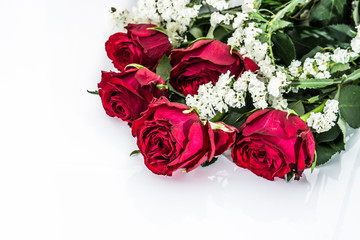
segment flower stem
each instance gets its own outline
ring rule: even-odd
[[[311,111],[304,114],[305,115],[300,116],[301,119],[306,122],[309,117],[310,117],[311,113],[315,113],[322,112],[324,108],[325,104],[326,103],[328,99],[326,99],[321,105]]]
[[[206,38],[210,38],[213,39],[214,37],[214,31],[216,27],[212,26],[211,25],[206,36]]]

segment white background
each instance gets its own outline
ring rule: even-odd
[[[234,165],[228,158],[223,157],[211,167],[197,169],[187,174],[179,172],[172,177],[156,176],[145,167],[141,156],[129,157],[129,153],[137,148],[128,126],[119,120],[108,117],[103,110],[98,96],[88,94],[85,89],[95,89],[100,79],[101,70],[111,70],[112,66],[105,53],[104,44],[112,31],[106,13],[111,6],[130,8],[133,1],[81,0],[43,1],[39,0],[7,1],[1,0],[0,5],[0,104],[1,108],[0,131],[0,239],[92,240],[129,239],[293,239],[360,239],[359,225],[360,221],[360,160],[360,131],[350,130],[347,151],[337,156],[325,166],[316,169],[312,175],[308,170],[299,182],[286,183],[282,180],[270,182]]]

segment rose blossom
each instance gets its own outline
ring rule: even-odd
[[[233,50],[227,45],[217,40],[199,40],[186,49],[178,49],[172,50],[171,60],[171,64],[173,67],[170,74],[170,83],[175,89],[185,95],[192,95],[196,94],[200,85],[212,82],[214,86],[218,80],[220,75],[230,70],[230,75],[234,75],[236,80],[244,71],[250,70],[253,71],[260,69],[253,61],[248,58],[243,58],[237,51]]]
[[[257,175],[265,178],[269,180],[274,180],[274,177],[282,177],[291,171],[295,172],[295,179],[299,179],[304,169],[310,167],[313,161],[315,149],[315,144],[313,135],[310,129],[303,120],[298,117],[279,110],[263,109],[265,110],[259,110],[249,116],[246,122],[240,127],[238,136],[232,150],[232,157],[234,162],[239,166],[250,170]]]
[[[232,146],[236,139],[236,136],[238,132],[238,129],[232,126],[226,124],[222,122],[215,122],[217,123],[210,122],[211,128],[213,129],[214,135],[215,146],[216,150],[215,151],[215,156],[221,155],[223,153],[227,150]]]
[[[115,67],[121,71],[129,64],[136,63],[144,66],[151,70],[155,69],[159,61],[164,54],[169,54],[171,49],[171,45],[168,39],[167,35],[156,30],[150,29],[157,26],[150,24],[130,24],[125,27],[127,29],[127,33],[115,33],[109,38],[105,45],[108,57],[112,60]]]
[[[119,118],[130,123],[136,119],[139,118],[141,113],[146,110],[149,104],[154,98],[158,98],[162,96],[168,96],[168,92],[166,89],[160,90],[156,87],[156,85],[165,83],[160,76],[145,68],[139,69],[133,68],[121,73],[109,72],[102,72],[102,81],[98,84],[99,90],[99,94],[101,98],[103,106],[107,114],[110,116]]]
[[[174,102],[169,102],[167,98],[162,98],[150,104],[148,110],[137,120],[133,122],[132,131],[133,135],[137,137],[137,145],[144,158],[146,166],[155,174],[171,176],[174,171],[180,169],[184,169],[188,172],[196,168],[204,162],[213,158],[215,151],[214,134],[208,122],[204,124],[199,118],[194,110],[193,112],[187,105]]]

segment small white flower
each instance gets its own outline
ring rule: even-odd
[[[228,2],[225,0],[206,0],[206,3],[219,10],[223,10],[229,8],[229,2]]]
[[[248,14],[244,12],[238,12],[236,17],[234,18],[233,27],[234,29],[241,28],[243,27],[244,23],[248,18]]]
[[[286,78],[286,75],[282,72],[278,71],[277,73],[276,71],[276,76],[273,76],[270,80],[267,89],[269,94],[273,96],[274,97],[280,97],[280,93],[282,93],[285,86],[287,86],[289,83]]]
[[[264,74],[267,78],[271,78],[273,76],[273,72],[275,72],[276,68],[273,64],[272,66],[271,58],[268,56],[266,56],[265,59],[258,62],[258,66],[260,67],[260,72]]]
[[[359,54],[360,52],[360,38],[358,37],[356,37],[352,39],[351,43],[351,47],[353,51],[357,54]]]
[[[272,107],[279,110],[287,110],[288,104],[287,100],[282,97],[283,96],[276,97],[270,96],[269,99],[270,102]]]
[[[317,64],[317,68],[321,71],[326,71],[328,69],[328,65],[330,60],[330,54],[328,53],[322,53],[318,52],[314,57],[315,60]]]
[[[217,25],[223,21],[224,19],[224,15],[223,15],[218,12],[215,12],[211,14],[210,21],[211,26],[215,27]]]
[[[305,79],[307,74],[311,74],[313,76],[317,75],[316,74],[316,70],[315,72],[314,65],[315,59],[309,58],[307,58],[304,63],[303,66],[303,71],[304,73],[302,74],[305,74]]]
[[[334,51],[333,55],[331,57],[332,61],[336,62],[337,63],[341,63],[343,64],[349,62],[350,58],[350,56],[347,50],[338,48],[337,47]]]
[[[244,0],[242,6],[243,13],[244,12],[254,12],[256,11],[255,6],[255,0]]]
[[[301,62],[301,61],[296,60],[292,60],[291,64],[289,65],[288,69],[291,75],[295,77],[299,77],[300,75],[299,67],[300,67],[302,63]]]
[[[316,130],[317,133],[325,132],[329,130],[335,125],[335,121],[337,120],[338,106],[338,101],[336,100],[328,100],[326,103],[324,108],[323,113],[311,113],[309,118],[307,120],[307,124],[311,127]]]

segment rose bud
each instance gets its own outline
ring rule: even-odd
[[[123,71],[127,65],[134,63],[144,66],[151,70],[155,70],[156,67],[161,58],[165,54],[169,54],[172,48],[167,36],[164,33],[151,29],[157,26],[150,24],[130,24],[125,27],[127,29],[127,33],[116,33],[111,36],[106,43],[105,46],[108,57],[112,60],[115,67],[121,71]]]
[[[199,40],[186,49],[178,49],[172,50],[171,60],[171,64],[173,67],[170,74],[170,83],[174,88],[176,90],[185,95],[193,95],[197,94],[199,86],[206,83],[211,82],[215,85],[220,75],[230,70],[231,74],[229,75],[234,75],[236,80],[245,70],[255,71],[259,69],[259,68],[251,59],[242,57],[237,51],[231,49],[228,45],[217,40]]]
[[[214,138],[213,132],[208,121],[205,125],[199,118],[197,114],[186,105],[174,102],[169,102],[167,98],[162,98],[150,104],[148,109],[140,118],[133,122],[132,131],[133,135],[137,137],[137,144],[141,153],[144,157],[145,165],[155,174],[171,176],[173,172],[179,169],[184,169],[188,172],[194,169],[206,161],[212,159],[215,151]]]
[[[269,180],[274,180],[274,176],[282,178],[291,171],[295,173],[295,179],[299,180],[305,168],[310,167],[314,159],[315,145],[313,134],[305,122],[296,115],[288,115],[288,113],[278,110],[265,109],[257,111],[248,117],[247,121],[240,127],[238,136],[232,150],[232,157],[234,162],[239,166],[250,170],[257,175],[265,178]]]
[[[227,150],[232,146],[236,139],[236,135],[238,131],[238,129],[232,126],[230,126],[222,122],[218,122],[216,123],[210,122],[210,124],[214,133],[215,151],[215,156],[221,155],[223,153]]]
[[[101,98],[103,106],[107,114],[112,117],[117,117],[129,123],[140,117],[140,114],[146,110],[150,102],[155,98],[159,98],[162,96],[168,96],[168,92],[165,88],[161,90],[157,88],[157,84],[166,84],[159,75],[156,74],[145,68],[139,69],[133,68],[121,73],[107,72],[102,72],[102,81],[98,84],[99,90],[99,94]]]

